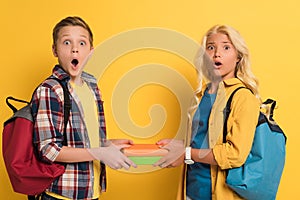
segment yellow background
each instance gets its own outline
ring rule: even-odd
[[[5,97],[10,95],[29,100],[33,89],[46,77],[50,74],[52,68],[56,61],[52,54],[51,49],[52,40],[51,36],[53,26],[61,19],[70,15],[78,15],[87,21],[93,30],[95,37],[95,46],[110,37],[121,32],[137,28],[148,27],[160,27],[174,30],[199,41],[206,30],[216,24],[228,24],[239,30],[244,37],[250,49],[253,70],[260,81],[262,99],[271,97],[277,100],[278,106],[275,115],[276,120],[282,127],[288,136],[286,164],[277,197],[278,200],[294,199],[298,196],[300,174],[298,169],[299,157],[297,153],[300,143],[300,139],[298,127],[298,113],[300,113],[298,94],[299,87],[298,76],[299,69],[300,23],[299,1],[295,0],[278,1],[270,0],[262,0],[242,1],[238,0],[214,1],[193,0],[189,1],[169,0],[154,0],[148,1],[142,0],[114,1],[92,0],[63,0],[39,1],[35,0],[21,1],[0,1],[1,52],[0,111],[1,130],[4,120],[10,116],[11,112],[5,104]],[[180,168],[160,170],[142,174],[131,174],[108,170],[108,190],[100,199],[144,199],[148,200],[157,199],[174,199],[175,190],[179,179],[178,173]],[[185,76],[194,87],[196,77],[191,66],[180,58],[163,52],[149,50],[145,52],[135,52],[116,61],[98,81],[105,101],[109,102],[114,81],[118,79],[118,73],[123,73],[137,65],[149,62],[163,63],[173,67]],[[168,116],[175,112],[175,116],[165,123],[164,132],[172,132],[177,123],[179,113],[173,96],[163,88],[159,87],[145,86],[140,93],[135,94],[136,102],[140,102],[145,94],[155,95],[157,91],[167,96],[172,105],[165,105]],[[0,163],[0,199],[26,199],[24,195],[17,194],[12,191],[5,169],[3,161],[1,156]],[[112,117],[111,110],[105,103],[108,133],[111,138],[118,137],[127,137],[118,128]],[[142,119],[139,110],[135,110],[135,102],[131,102],[130,107],[131,113],[136,123],[148,123],[149,119]],[[145,99],[145,105],[136,105],[143,107],[141,111],[147,112],[148,108],[156,99]],[[169,135],[161,133],[148,140],[152,142]]]

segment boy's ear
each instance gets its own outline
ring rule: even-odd
[[[52,51],[54,56],[57,57],[58,57],[56,47],[53,43],[52,47]]]

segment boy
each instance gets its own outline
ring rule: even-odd
[[[105,141],[106,133],[103,106],[96,80],[92,75],[83,72],[83,68],[88,58],[91,54],[93,50],[93,35],[88,25],[79,17],[67,17],[59,22],[53,29],[53,44],[52,48],[54,56],[58,58],[58,64],[54,67],[52,76],[62,80],[67,87],[69,91],[71,102],[71,108],[70,115],[66,129],[67,146],[63,141],[64,124],[63,113],[64,105],[63,90],[59,83],[53,79],[47,79],[41,84],[33,95],[32,106],[33,114],[35,122],[34,129],[34,143],[39,156],[42,161],[50,163],[55,162],[65,163],[65,173],[56,179],[42,195],[42,199],[98,199],[100,191],[105,191],[105,164],[114,169],[119,169],[123,167],[127,170],[130,166],[137,167],[134,163],[121,153],[120,149],[132,145],[132,140],[119,140]]]

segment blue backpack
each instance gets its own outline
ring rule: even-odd
[[[270,104],[269,111],[269,116],[260,111],[259,117],[251,150],[245,163],[241,167],[229,169],[227,171],[227,175],[226,182],[229,187],[242,197],[249,200],[275,200],[285,162],[286,150],[286,136],[282,130],[275,122],[273,118],[273,114],[276,103],[276,101],[268,99],[262,104],[266,106]],[[227,122],[230,111],[231,102],[234,95],[239,89],[246,88],[244,87],[239,87],[232,93],[227,102],[225,112],[225,119],[223,133],[223,143],[226,143],[227,127]]]

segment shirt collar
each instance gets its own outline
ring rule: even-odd
[[[65,72],[61,66],[59,65],[55,65],[54,69],[53,70],[53,75],[59,79],[62,80],[66,79],[69,80],[70,78],[69,74]],[[97,84],[97,81],[94,76],[90,74],[83,71],[81,75],[81,78],[85,81],[90,83],[94,83]]]
[[[225,87],[229,86],[238,85],[236,84],[241,84],[242,83],[241,80],[240,80],[237,78],[230,78],[232,79],[227,79],[223,81],[223,82],[225,86]]]

